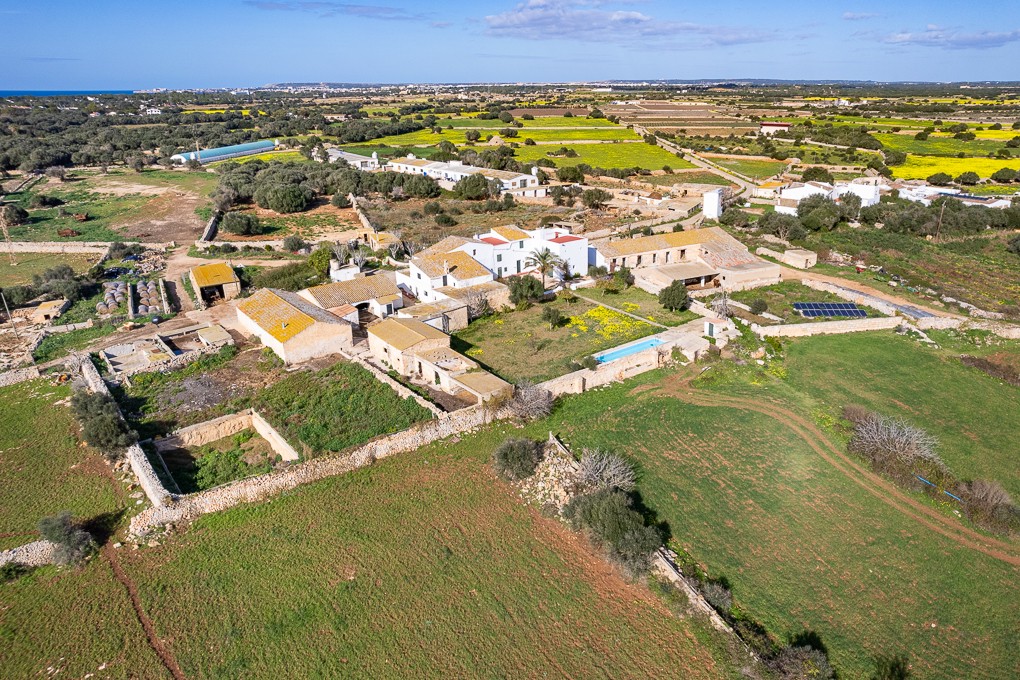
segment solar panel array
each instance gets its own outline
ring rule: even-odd
[[[867,318],[867,312],[861,309],[855,303],[794,303],[793,307],[805,317],[809,318],[830,317],[863,318]]]

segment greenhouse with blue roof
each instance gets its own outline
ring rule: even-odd
[[[175,154],[170,157],[173,162],[182,164],[194,160],[203,164],[271,151],[277,146],[278,142],[274,140],[265,140],[260,141]]]

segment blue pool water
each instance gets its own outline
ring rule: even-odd
[[[645,350],[663,344],[663,340],[656,338],[650,338],[641,342],[597,355],[596,360],[601,364],[613,361]]]

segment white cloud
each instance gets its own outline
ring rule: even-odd
[[[765,41],[775,38],[774,33],[738,27],[701,25],[693,23],[657,19],[640,11],[606,7],[622,3],[603,0],[526,0],[509,11],[485,17],[486,31],[489,35],[533,40],[568,39],[586,42],[602,42],[629,43],[654,41],[660,46],[664,43],[672,43],[677,46],[695,35],[702,45],[727,45]]]
[[[882,15],[876,13],[864,12],[860,13],[846,12],[842,15],[842,19],[848,21],[862,21],[877,18]]]
[[[930,23],[924,31],[916,32],[903,31],[884,36],[883,42],[893,45],[914,45],[947,49],[990,49],[1000,47],[1020,40],[1020,30],[1001,32],[988,31],[966,32],[944,28]]]

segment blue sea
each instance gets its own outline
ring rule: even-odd
[[[35,97],[54,96],[73,96],[106,95],[112,94],[121,95],[129,95],[135,92],[131,90],[87,90],[83,91],[47,90],[0,90],[0,97],[8,97],[31,96]]]

